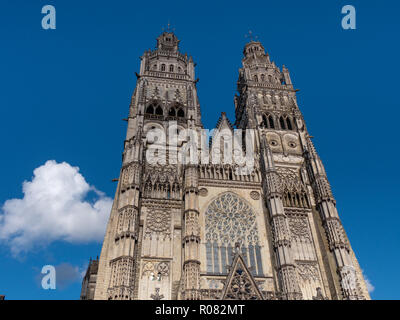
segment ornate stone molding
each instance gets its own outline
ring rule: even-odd
[[[148,230],[161,233],[164,232],[168,233],[170,232],[165,232],[170,229],[171,225],[171,213],[165,210],[155,209],[151,209],[147,214],[146,222]]]
[[[297,272],[300,277],[303,281],[320,281],[319,271],[318,266],[316,263],[305,263],[297,262],[296,265]]]
[[[260,193],[257,191],[251,191],[250,193],[250,197],[254,200],[259,200],[260,198]]]
[[[203,197],[206,197],[208,194],[208,189],[204,188],[201,188],[199,191],[199,195]]]
[[[290,229],[292,239],[301,242],[312,242],[312,237],[310,232],[308,219],[307,217],[297,216],[288,216],[289,227]]]

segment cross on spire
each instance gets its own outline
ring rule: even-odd
[[[163,27],[162,30],[163,31],[170,32],[174,32],[175,30],[175,28],[171,28],[171,25],[169,20],[168,19],[167,28]]]
[[[254,35],[252,31],[250,30],[249,29],[248,34],[245,35],[246,38],[250,38],[250,40],[251,42],[258,39],[258,36]]]

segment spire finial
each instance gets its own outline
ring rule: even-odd
[[[250,30],[249,29],[248,34],[245,35],[245,38],[250,38],[250,41],[253,42],[253,41],[258,39],[258,36],[254,35],[252,31]]]
[[[171,28],[171,25],[169,19],[167,25],[166,29],[164,26],[162,29],[163,33],[164,31],[169,32],[174,32],[175,30],[175,28]]]

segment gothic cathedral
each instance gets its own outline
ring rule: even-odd
[[[130,106],[120,176],[99,260],[92,260],[82,284],[81,299],[127,300],[138,299],[189,299],[194,300],[209,299],[258,300],[281,299],[340,299],[349,300],[370,299],[362,273],[339,217],[324,167],[314,147],[296,100],[296,94],[287,67],[276,67],[260,42],[252,41],[245,45],[237,85],[238,94],[234,97],[236,121],[234,127],[223,112],[217,123],[216,131],[252,133],[249,138],[254,162],[251,170],[242,171],[238,164],[200,161],[188,162],[171,161],[153,163],[147,160],[148,149],[161,141],[146,134],[151,130],[161,130],[166,141],[164,154],[171,159],[188,144],[188,139],[183,139],[173,146],[168,144],[168,136],[190,130],[197,132],[203,130],[200,107],[196,89],[195,64],[191,57],[179,52],[179,41],[174,33],[167,31],[158,36],[155,50],[146,51],[141,58],[140,70]],[[213,151],[215,137],[207,141]],[[250,148],[242,142],[240,152]],[[225,154],[226,149],[215,152]],[[175,129],[169,129],[172,122]]]

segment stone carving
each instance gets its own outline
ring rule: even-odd
[[[291,232],[291,236],[293,240],[298,241],[304,241],[311,242],[311,236],[308,224],[308,220],[306,216],[290,216],[288,220],[289,222],[289,227]]]
[[[208,189],[204,188],[201,188],[199,191],[199,195],[203,197],[206,197],[208,194]]]
[[[309,281],[313,280],[316,281],[320,280],[318,268],[316,264],[312,263],[297,263],[296,265],[299,276],[305,281]]]
[[[119,234],[125,231],[129,231],[134,229],[135,226],[136,214],[135,210],[133,206],[126,206],[120,210],[118,215],[117,232]]]
[[[146,276],[150,276],[155,274],[155,270],[153,262],[148,261],[150,262],[144,262],[142,269],[142,277]]]
[[[316,192],[316,196],[318,200],[333,199],[333,197],[330,185],[326,177],[318,177],[314,182],[314,188]]]
[[[151,294],[150,298],[151,297],[154,300],[162,300],[164,297],[165,296],[161,294],[160,296],[159,291],[160,293],[160,288],[155,288],[155,294]]]
[[[281,293],[283,299],[292,300],[301,300],[302,298],[302,293],[301,293],[299,284],[297,280],[297,277],[295,267],[292,265],[284,265],[279,269],[278,274],[278,275],[285,290]]]
[[[248,269],[245,265],[243,258],[240,253],[236,253],[235,258],[232,264],[230,273],[228,276],[225,287],[223,290],[223,295],[222,299],[231,300],[263,300],[263,298],[259,288],[257,287],[257,283],[251,275]]]
[[[169,263],[165,261],[160,261],[162,262],[156,261],[143,261],[142,273],[142,277],[149,277],[153,280],[161,280],[162,277],[166,277],[169,276],[169,269],[170,271]]]
[[[298,170],[289,168],[280,167],[276,170],[280,178],[280,190],[284,195],[283,199],[283,203],[285,207],[292,207],[309,208],[309,200],[307,196],[307,189],[304,183],[301,181]]]
[[[255,191],[251,191],[250,193],[250,197],[254,200],[258,200],[260,199],[260,195],[259,192]]]
[[[290,244],[290,231],[287,220],[284,216],[278,216],[278,215],[273,217],[272,222],[272,229],[274,245],[276,247],[282,246],[286,246]]]
[[[255,294],[252,283],[250,282],[247,274],[243,273],[243,270],[238,269],[235,273],[234,277],[232,280],[231,286],[228,293],[227,294],[227,299],[238,300],[254,300],[258,298]]]
[[[348,250],[349,246],[347,238],[345,235],[343,227],[339,219],[331,218],[327,220],[326,221],[325,225],[324,225],[328,240],[330,248],[333,250],[336,248],[344,248]]]
[[[342,291],[345,298],[350,300],[354,300],[363,299],[363,295],[359,295],[359,287],[356,270],[353,266],[346,265],[341,268],[339,272],[341,280]]]
[[[121,178],[121,187],[123,190],[127,188],[129,186],[134,183],[138,183],[139,179],[139,171],[137,165],[130,165],[128,166],[127,166],[122,169]]]
[[[135,268],[135,264],[132,257],[120,257],[111,261],[110,265],[111,273],[110,285],[108,289],[108,295],[110,299],[119,299],[123,300],[132,298],[132,285],[134,280]]]
[[[313,296],[313,300],[329,300],[329,299],[323,296],[322,290],[319,286],[316,290],[317,292],[316,296]]]
[[[144,196],[148,198],[176,199],[181,199],[182,191],[182,178],[177,169],[177,166],[168,165],[166,166],[157,166],[149,165],[146,169],[143,180],[145,181],[144,186]]]
[[[162,275],[163,276],[168,276],[169,274],[169,264],[166,262],[160,262],[157,266],[157,268],[156,268],[158,272],[158,274]]]
[[[299,178],[297,171],[295,169],[280,167],[278,169],[277,167],[277,172],[281,180],[281,188],[282,192],[285,189],[290,190],[294,190],[298,191],[303,189],[303,186]]]
[[[163,232],[167,231],[170,227],[171,221],[171,217],[169,212],[162,210],[158,209],[154,209],[150,211],[149,212],[147,218],[147,228],[152,231],[159,232]]]

